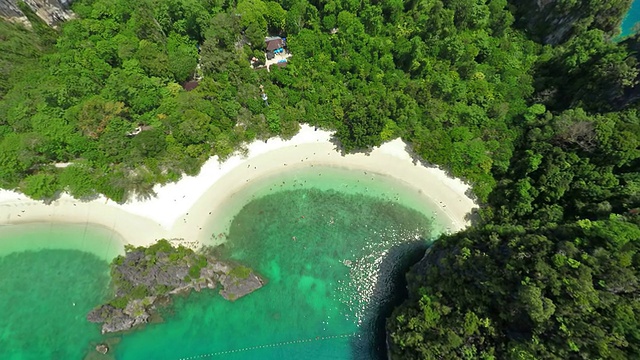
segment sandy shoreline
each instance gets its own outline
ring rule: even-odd
[[[206,162],[196,177],[186,176],[176,183],[154,187],[157,197],[144,201],[131,201],[125,204],[118,204],[101,197],[88,203],[76,200],[66,194],[49,205],[29,199],[25,195],[11,191],[0,190],[0,225],[18,224],[31,222],[88,223],[100,225],[116,232],[129,243],[137,246],[149,244],[160,238],[181,238],[196,248],[200,243],[211,243],[210,234],[225,231],[214,225],[212,220],[235,215],[231,209],[223,209],[220,205],[253,181],[291,169],[315,165],[334,166],[367,171],[387,175],[401,181],[425,194],[451,223],[449,227],[454,231],[464,228],[469,224],[465,217],[477,205],[465,194],[470,187],[460,180],[448,177],[443,170],[414,163],[411,155],[407,152],[405,143],[398,139],[387,143],[367,154],[350,154],[343,157],[331,140],[331,133],[303,125],[299,133],[290,140],[272,139],[267,142],[257,141],[248,145],[248,156],[244,158],[237,154],[221,164],[215,156]]]

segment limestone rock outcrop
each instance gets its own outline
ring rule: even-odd
[[[86,317],[88,321],[102,324],[101,329],[103,334],[130,330],[148,322],[159,307],[166,305],[171,295],[220,288],[219,292],[222,297],[230,301],[234,301],[262,287],[265,281],[246,266],[221,261],[209,253],[197,253],[189,249],[172,247],[167,240],[161,240],[148,248],[139,247],[127,249],[125,255],[115,258],[111,266],[112,286],[116,296],[108,302],[93,309]]]
[[[72,0],[24,0],[25,4],[29,6],[34,12],[37,15],[50,26],[54,26],[61,22],[73,18],[74,14],[69,9]],[[4,18],[11,21],[20,22],[24,23],[28,25],[29,23],[25,15],[18,6],[18,0],[0,0],[0,17]]]

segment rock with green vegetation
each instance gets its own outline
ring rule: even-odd
[[[246,267],[239,265],[234,268],[227,274],[219,276],[219,280],[222,287],[220,293],[225,299],[233,301],[253,291],[256,287],[260,287],[262,283],[262,279],[254,274],[252,270]]]
[[[113,299],[91,311],[87,316],[88,321],[102,324],[102,333],[125,331],[148,322],[161,300],[165,300],[172,294],[188,292],[192,290],[216,289],[219,283],[222,288],[219,293],[227,300],[235,300],[262,287],[264,280],[247,267],[217,260],[209,251],[196,252],[182,246],[174,247],[164,239],[149,247],[126,247],[126,254],[114,259],[111,266],[112,284],[115,295]]]

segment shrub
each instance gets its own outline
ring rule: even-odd
[[[241,279],[245,279],[249,277],[252,271],[250,268],[240,265],[236,267],[228,274],[230,275]]]

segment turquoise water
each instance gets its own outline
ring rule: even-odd
[[[89,348],[99,338],[97,326],[83,324],[73,341],[61,341],[59,347],[66,357],[34,356],[24,346],[11,348],[26,355],[15,359],[46,358],[74,359],[82,351],[93,358],[138,359],[187,359],[192,358],[237,359],[379,359],[383,352],[382,321],[397,295],[403,293],[401,280],[407,266],[422,254],[430,239],[442,230],[434,223],[433,212],[418,192],[382,175],[356,173],[343,169],[317,168],[300,169],[263,180],[235,197],[228,205],[230,209],[238,208],[227,227],[224,244],[216,249],[222,257],[234,259],[254,268],[269,281],[264,288],[235,302],[228,302],[212,292],[193,293],[187,297],[176,298],[173,304],[162,312],[162,322],[147,325],[144,330],[122,335],[103,337],[102,341],[116,344],[108,357],[101,357]],[[99,300],[107,286],[100,279],[87,288],[87,302]],[[50,250],[43,250],[42,259],[61,255]],[[56,301],[55,307],[64,312],[70,310],[63,306],[65,300]],[[47,316],[29,321],[32,330],[39,331],[35,325]],[[82,275],[102,279],[100,274],[85,271]],[[24,258],[13,261],[31,263],[36,259]],[[42,294],[41,286],[33,286],[32,292]]]
[[[117,234],[103,227],[85,224],[23,224],[19,225],[8,225],[0,226],[0,256],[17,252],[45,250],[75,250],[90,253],[104,261],[109,262],[116,256],[124,252],[123,239]]]
[[[625,37],[633,34],[634,26],[635,28],[636,23],[640,22],[640,0],[633,0],[632,4],[630,9],[624,18],[621,25],[621,33],[620,37]]]
[[[82,359],[91,344],[101,340],[98,327],[85,320],[86,313],[107,296],[109,277],[106,257],[112,257],[122,247],[120,240],[104,229],[86,226],[20,225],[0,228],[0,263],[0,360],[60,359]],[[71,245],[84,250],[68,250]],[[54,249],[57,243],[60,249]]]
[[[311,165],[312,166],[292,169],[283,174],[278,174],[262,178],[258,181],[251,182],[238,193],[230,194],[227,201],[221,205],[222,211],[215,211],[217,218],[207,229],[213,234],[211,244],[218,244],[225,241],[219,237],[221,233],[227,233],[235,217],[248,202],[271,194],[302,189],[334,190],[342,194],[360,195],[397,203],[426,215],[432,220],[431,228],[433,237],[450,229],[442,225],[449,222],[443,214],[437,211],[431,201],[422,192],[397,179],[386,175],[363,171],[357,171],[345,168]]]

